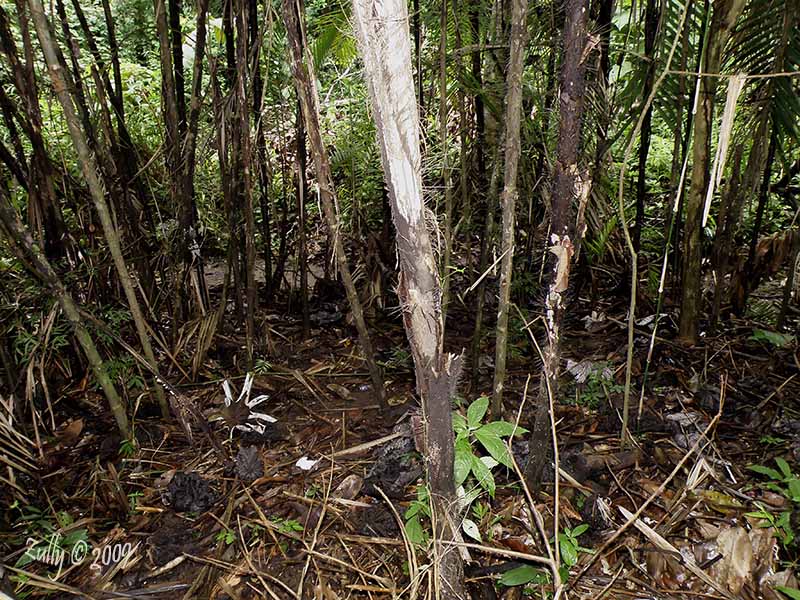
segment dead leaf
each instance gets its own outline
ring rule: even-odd
[[[342,481],[333,492],[334,497],[348,500],[352,500],[356,498],[362,490],[364,482],[362,478],[356,474],[352,474],[343,479]]]
[[[711,574],[714,579],[734,594],[739,594],[744,586],[752,577],[754,563],[753,550],[747,531],[742,527],[729,527],[721,530],[717,540],[717,549],[722,558],[711,567]]]

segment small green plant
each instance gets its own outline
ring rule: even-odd
[[[128,458],[134,455],[136,448],[135,441],[131,439],[126,439],[121,440],[119,451],[119,455],[124,458]]]
[[[494,497],[496,485],[492,472],[493,468],[500,464],[508,468],[513,468],[512,458],[504,438],[525,433],[528,431],[507,421],[498,421],[482,424],[489,405],[489,397],[482,396],[471,403],[467,410],[466,417],[458,413],[453,413],[453,425],[455,432],[455,457],[454,474],[456,487],[462,486],[470,475],[474,476],[478,486]],[[479,456],[475,450],[475,442],[488,452],[488,456]]]
[[[466,416],[453,412],[453,426],[455,433],[455,449],[454,472],[455,485],[458,489],[460,508],[465,512],[484,490],[493,498],[496,490],[496,484],[492,471],[498,464],[513,469],[512,458],[505,440],[513,435],[527,433],[526,429],[505,421],[498,421],[482,424],[489,407],[489,397],[482,396],[471,403],[467,409]],[[405,530],[409,540],[416,544],[426,544],[429,538],[425,525],[430,516],[429,494],[426,486],[422,485],[417,488],[417,499],[411,503],[405,514]],[[479,504],[472,509],[477,521],[466,517],[462,521],[462,529],[466,535],[478,541],[482,541],[478,525],[490,512],[489,504]],[[471,476],[476,484],[468,491],[464,491],[464,485]],[[478,455],[478,448],[485,450],[488,455]]]
[[[549,583],[550,579],[549,574],[541,569],[528,565],[523,565],[504,572],[498,581],[499,585],[507,587],[522,586],[533,584],[534,585],[540,585]]]
[[[797,506],[800,502],[800,477],[793,473],[787,461],[778,456],[775,460],[778,470],[762,465],[749,465],[749,469],[761,475],[768,477],[769,481],[763,484],[764,488],[784,496],[793,505]],[[783,511],[777,516],[761,504],[757,504],[758,510],[746,514],[752,518],[759,519],[762,527],[773,527],[783,546],[787,548],[795,542],[796,536],[791,524],[791,509]]]
[[[303,525],[296,520],[292,519],[286,519],[278,517],[272,519],[272,521],[281,533],[289,534],[296,532],[302,532],[304,529]]]
[[[624,392],[624,386],[614,382],[612,369],[608,362],[589,363],[589,360],[574,364],[569,370],[575,378],[575,404],[592,408],[597,408],[603,401],[607,395],[620,393]]]
[[[781,445],[786,443],[786,440],[783,438],[767,435],[763,435],[759,440],[759,444],[760,443],[767,446],[776,446]]]
[[[274,369],[271,363],[263,359],[257,359],[253,367],[253,373],[260,375],[265,375],[270,373]]]
[[[127,496],[129,507],[131,513],[135,512],[138,505],[139,498],[144,497],[144,493],[140,491],[130,492]]]
[[[423,523],[423,518],[430,519],[431,514],[430,509],[430,500],[428,488],[424,484],[417,487],[417,499],[412,501],[404,516],[405,520],[405,531],[408,538],[411,543],[419,545],[425,545],[430,537]]]
[[[322,489],[317,483],[313,483],[305,490],[304,495],[307,498],[316,498],[322,496]]]
[[[767,330],[759,329],[754,329],[752,334],[749,339],[766,343],[776,348],[786,347],[794,341],[794,336],[790,334],[784,334]]]
[[[762,475],[769,477],[771,481],[767,482],[764,487],[782,495],[794,503],[800,503],[800,478],[792,472],[791,468],[785,459],[779,457],[774,459],[779,470],[761,465],[751,465],[747,468]]]
[[[471,403],[467,409],[465,417],[459,413],[453,413],[453,426],[456,434],[455,443],[454,478],[461,497],[461,509],[467,509],[483,490],[494,498],[496,485],[492,470],[500,464],[513,470],[513,460],[505,439],[528,431],[509,422],[501,420],[483,424],[483,420],[488,409],[489,401],[488,397],[482,396]],[[482,542],[478,526],[472,519],[464,518],[462,522],[462,528],[465,534],[474,539]],[[463,486],[471,475],[477,484],[469,491],[465,491]],[[489,454],[481,456],[475,450],[480,446]]]
[[[219,543],[223,543],[227,546],[232,544],[236,538],[234,531],[228,528],[224,528],[215,536],[215,540]]]
[[[560,574],[562,581],[566,581],[569,573],[569,569],[577,564],[579,553],[594,553],[591,549],[581,547],[578,541],[579,537],[588,530],[589,526],[585,523],[577,526],[571,529],[564,529],[558,536],[558,547],[562,563],[562,570]]]

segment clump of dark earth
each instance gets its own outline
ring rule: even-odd
[[[156,530],[148,539],[147,545],[149,558],[158,567],[162,566],[184,553],[195,553],[198,549],[191,531],[183,520],[173,515],[168,515]]]
[[[262,445],[268,443],[272,443],[286,441],[290,438],[290,433],[287,427],[282,423],[265,423],[259,420],[259,424],[264,426],[263,433],[256,430],[235,430],[235,434],[242,443],[248,445]]]
[[[383,501],[363,510],[359,513],[361,524],[359,530],[360,534],[381,537],[394,537],[400,533],[397,521],[393,513],[387,507]],[[402,515],[402,508],[397,511]]]
[[[235,468],[237,476],[245,483],[251,483],[264,475],[264,466],[260,456],[258,446],[244,446],[240,448],[235,460]]]
[[[378,498],[382,497],[375,487],[377,486],[390,498],[399,499],[404,497],[406,487],[423,475],[422,463],[417,452],[411,428],[408,423],[402,423],[395,426],[393,433],[402,432],[403,435],[382,446],[376,451],[375,460],[367,473],[364,490],[366,494]]]
[[[187,473],[180,471],[175,473],[167,488],[166,498],[173,509],[179,512],[190,512],[199,513],[204,512],[213,506],[219,497],[208,482],[196,473]]]

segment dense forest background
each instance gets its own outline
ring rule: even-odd
[[[9,594],[101,597],[110,590],[145,590],[181,558],[180,575],[148,592],[191,597],[514,597],[541,594],[622,597],[625,589],[667,590],[663,598],[703,594],[798,598],[796,530],[800,508],[797,360],[800,157],[800,4],[795,0],[562,0],[322,1],[196,0],[0,0],[0,459],[7,503],[0,539]],[[76,567],[48,581],[45,561],[25,558],[52,541],[68,554],[81,542],[94,550],[126,539],[123,532],[139,535],[148,556],[90,571]],[[646,570],[623,549],[638,534]],[[703,557],[675,559],[704,543],[717,549]],[[385,544],[396,553],[381,563],[370,543]],[[370,522],[397,518],[395,529],[369,529]]]

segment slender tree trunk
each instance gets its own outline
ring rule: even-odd
[[[24,129],[31,144],[32,154],[28,178],[29,221],[36,237],[42,243],[46,258],[55,259],[63,257],[66,229],[55,192],[52,169],[42,135],[42,119],[39,106],[38,91],[34,74],[34,57],[26,12],[23,0],[18,0],[17,5],[17,17],[25,55],[24,62],[19,57],[7,14],[0,6],[0,43],[8,61],[16,90],[21,99],[27,118]],[[10,115],[6,114],[6,106],[11,107],[11,102],[4,102],[3,110],[7,125],[11,124],[9,132],[17,147],[17,156],[21,164],[25,164],[24,154]]]
[[[744,145],[739,143],[734,152],[734,157],[730,180],[726,191],[721,200],[717,221],[712,258],[712,265],[714,272],[714,294],[711,321],[711,328],[715,328],[718,321],[725,284],[725,279],[730,269],[730,258],[733,253],[734,235],[740,221],[743,195],[740,190],[742,177],[740,170]]]
[[[262,37],[259,33],[258,6],[257,0],[248,0],[248,9],[249,41],[252,68],[253,108],[253,115],[255,130],[256,158],[260,192],[259,196],[261,213],[262,235],[265,282],[265,295],[268,302],[271,296],[273,260],[272,255],[272,241],[270,199],[271,173],[268,158],[262,111],[264,100],[264,89],[260,58],[261,54]]]
[[[773,164],[777,147],[777,133],[773,124],[770,138],[769,145],[760,188],[755,218],[750,238],[749,248],[747,262],[745,268],[745,282],[751,281],[755,264],[757,246],[763,222],[764,213],[768,204],[770,183]],[[745,296],[742,308],[746,307],[747,298],[752,290],[749,285],[745,285]]]
[[[439,74],[440,101],[439,112],[439,130],[442,153],[442,169],[441,176],[445,202],[444,213],[444,250],[442,258],[443,281],[442,286],[442,307],[443,319],[446,324],[447,310],[449,303],[449,296],[451,272],[450,265],[453,242],[453,203],[450,173],[448,139],[448,116],[449,118],[447,91],[447,23],[448,19],[447,8],[448,0],[442,0],[440,23]]]
[[[690,343],[696,343],[698,320],[701,308],[702,212],[709,177],[711,134],[713,119],[715,94],[718,82],[717,78],[705,76],[701,81],[701,90],[694,126],[693,158],[691,182],[686,201],[686,220],[685,225],[683,279],[679,331],[680,337]],[[703,63],[703,73],[718,74],[722,59],[722,52],[738,17],[744,6],[744,0],[719,0],[713,4],[713,13]]]
[[[421,46],[422,38],[421,25],[420,0],[413,0],[413,13],[412,17],[416,67],[418,103],[421,112],[424,108],[424,88],[422,62]]]
[[[327,224],[339,273],[342,279],[359,336],[360,343],[376,394],[381,405],[385,405],[386,400],[382,375],[376,361],[373,347],[347,259],[340,231],[336,207],[337,203],[327,150],[321,136],[319,112],[319,98],[313,68],[313,62],[306,59],[305,52],[304,10],[301,1],[291,0],[283,0],[283,13],[289,42],[293,74],[298,97],[300,101],[314,161],[317,180],[320,190],[321,207]]]
[[[567,0],[565,8],[564,51],[560,77],[559,104],[559,132],[552,186],[552,205],[550,221],[550,257],[548,271],[548,290],[544,305],[546,341],[543,353],[543,364],[534,423],[531,427],[530,458],[525,471],[525,477],[531,489],[539,489],[543,468],[551,448],[549,401],[557,399],[560,358],[560,332],[564,311],[564,293],[568,289],[571,260],[574,250],[573,241],[576,235],[573,224],[573,207],[586,192],[585,186],[589,185],[588,173],[578,165],[585,90],[587,29],[588,11],[587,0]]]
[[[636,207],[636,218],[633,230],[633,246],[637,256],[641,247],[641,235],[644,225],[646,197],[646,170],[651,138],[653,109],[651,105],[646,111],[641,127],[638,164]],[[650,95],[655,79],[655,48],[661,12],[657,0],[647,0],[645,15],[645,59],[647,63],[645,80],[642,97],[646,99]]]
[[[298,216],[298,243],[302,318],[303,337],[307,338],[310,332],[310,322],[308,288],[308,278],[306,222],[306,214],[305,207],[307,191],[306,173],[307,168],[306,136],[301,105],[298,101],[296,121],[296,138],[297,149],[296,172],[296,193]]]
[[[457,547],[446,543],[459,539],[457,518],[452,507],[455,499],[454,478],[454,452],[450,402],[455,390],[461,359],[445,353],[443,348],[444,326],[440,302],[440,284],[426,223],[422,186],[418,112],[415,100],[411,64],[407,8],[405,0],[355,0],[353,11],[359,45],[364,64],[397,236],[400,270],[398,293],[403,311],[405,328],[411,347],[425,422],[426,460],[428,482],[432,500],[434,531],[434,571],[440,597],[446,600],[467,598],[463,581],[463,564]]]
[[[185,83],[183,64],[183,43],[181,21],[181,0],[168,0],[169,4],[169,19],[170,41],[174,74],[176,106],[178,117],[178,128],[182,136],[185,132],[186,124]]]
[[[127,299],[145,357],[153,373],[158,377],[158,366],[151,346],[146,323],[137,298],[132,279],[123,258],[118,236],[105,197],[104,186],[98,175],[97,166],[88,146],[84,132],[80,129],[72,98],[69,92],[70,87],[65,79],[65,66],[58,56],[55,44],[50,32],[49,25],[40,0],[28,0],[32,17],[47,64],[54,90],[59,99],[83,176],[86,181],[106,238],[119,278]],[[162,390],[154,380],[153,389],[165,417],[169,416],[169,408]]]
[[[486,198],[487,210],[480,242],[480,252],[478,268],[478,277],[482,276],[488,270],[490,249],[494,245],[495,225],[495,204],[499,197],[499,186],[501,162],[500,157],[500,143],[494,146],[494,154],[492,162],[492,172]],[[480,356],[486,289],[486,278],[482,278],[475,291],[475,319],[470,351],[471,375],[470,385],[473,390],[477,387],[479,378]]]
[[[257,306],[257,294],[255,278],[255,226],[252,179],[251,175],[252,161],[250,130],[250,107],[248,83],[248,49],[247,9],[246,0],[238,0],[236,14],[236,47],[238,68],[236,84],[236,103],[239,120],[239,131],[240,137],[239,148],[241,152],[242,179],[240,183],[244,201],[246,290],[246,338],[248,366],[252,367],[254,352],[255,326],[255,313]]]
[[[505,125],[504,186],[501,198],[502,214],[502,253],[499,289],[499,301],[496,334],[495,365],[492,402],[492,414],[499,419],[502,414],[502,401],[506,367],[508,327],[508,317],[513,269],[515,214],[516,200],[518,196],[517,183],[518,167],[520,155],[520,130],[522,99],[522,74],[527,36],[527,0],[513,0],[512,5],[509,64],[507,75],[506,108]]]
[[[685,181],[680,183],[679,179],[672,182],[675,187],[674,193],[680,193],[679,201],[674,218],[675,222],[674,226],[675,240],[673,247],[673,272],[678,275],[678,280],[682,282],[684,277],[681,266],[683,258],[681,248],[686,237],[686,233],[683,229],[683,217],[686,194],[683,193],[683,189],[677,190],[677,184],[685,185]],[[690,98],[692,103],[691,109],[686,111],[686,114],[680,160],[682,165],[691,149],[690,144],[693,138],[695,113],[694,103],[696,90],[701,78],[699,76],[692,79],[691,94]],[[698,35],[698,40],[694,70],[699,73],[702,69],[710,12],[710,0],[704,0],[704,7],[702,13],[700,31]],[[684,43],[689,44],[686,38]]]

